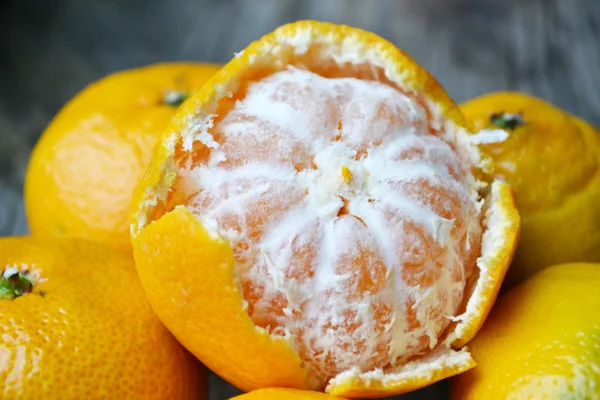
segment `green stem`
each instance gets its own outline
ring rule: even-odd
[[[169,91],[164,94],[163,100],[165,104],[175,107],[179,107],[188,98],[190,94],[188,91]]]
[[[27,270],[19,271],[15,268],[10,267],[5,269],[0,277],[0,300],[11,300],[28,293],[30,293],[35,285],[35,277]]]
[[[504,129],[513,130],[525,124],[522,113],[509,113],[503,112],[501,113],[495,113],[490,115],[490,121],[499,128]]]

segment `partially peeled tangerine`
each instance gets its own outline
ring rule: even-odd
[[[467,132],[459,112],[434,80],[407,56],[377,36],[352,28],[308,21],[285,26],[253,44],[231,62],[181,108],[156,151],[152,164],[134,199],[132,233],[139,275],[157,315],[191,352],[219,374],[244,390],[275,386],[322,390],[336,395],[373,397],[406,392],[475,366],[464,345],[480,327],[494,299],[513,252],[520,223],[507,185],[483,179],[491,166],[478,152],[477,143],[503,139],[504,131]]]

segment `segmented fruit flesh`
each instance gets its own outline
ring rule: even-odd
[[[238,274],[251,319],[274,335],[289,335],[310,375],[314,388],[322,388],[334,375],[357,366],[365,372],[379,368],[387,371],[435,348],[464,301],[465,286],[474,269],[482,234],[476,183],[469,166],[455,151],[456,144],[438,135],[426,103],[383,83],[352,78],[326,78],[305,70],[290,67],[249,85],[243,96],[233,101],[226,115],[218,117],[209,133],[194,144],[193,156],[181,161],[174,195],[191,209],[203,224],[231,242]]]

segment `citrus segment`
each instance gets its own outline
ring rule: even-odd
[[[425,116],[409,97],[387,85],[350,78],[327,79],[309,71],[289,68],[250,85],[226,117],[215,125],[211,155],[202,163],[180,165],[179,174],[196,178],[192,187],[202,190],[185,204],[203,224],[218,231],[233,247],[237,271],[251,308],[249,316],[273,334],[290,335],[312,377],[324,387],[329,379],[355,365],[365,371],[397,364],[436,346],[439,338],[462,302],[464,286],[469,276],[463,272],[463,254],[471,251],[478,255],[481,233],[477,202],[473,202],[474,178],[466,172],[460,182],[450,175],[442,157],[436,165],[424,159],[405,162],[392,156],[408,148],[420,148],[413,136],[431,135]],[[326,118],[311,120],[311,100],[333,105],[343,129]],[[290,241],[273,246],[273,241],[288,232],[305,245],[297,247]],[[281,101],[279,87],[295,87],[294,97]],[[445,148],[443,140],[433,136],[421,144],[424,154],[428,149],[425,142]],[[355,171],[352,183],[334,172],[344,168]],[[450,148],[446,155],[449,163],[464,164]],[[306,220],[313,222],[314,235],[306,235]],[[294,155],[301,161],[291,165],[279,159],[291,160]],[[389,241],[385,250],[376,238]],[[277,275],[287,272],[286,283]],[[460,240],[467,237],[473,238],[469,244]],[[293,274],[305,279],[294,282]],[[396,185],[400,190],[390,191]]]
[[[475,176],[484,164],[450,101],[433,86],[428,91],[429,78],[407,57],[377,37],[358,30],[323,23],[307,22],[281,28],[252,46],[215,76],[204,90],[187,102],[167,132],[134,202],[132,231],[142,283],[162,286],[160,263],[203,270],[222,259],[202,257],[189,247],[188,235],[204,229],[205,245],[231,246],[231,279],[239,279],[241,295],[248,305],[245,323],[260,329],[253,335],[285,340],[286,347],[301,360],[303,386],[322,390],[349,371],[400,377],[388,380],[390,393],[397,393],[429,383],[414,367],[432,353],[438,361],[448,358],[434,375],[440,379],[474,365],[467,352],[454,353],[446,339],[454,322],[465,310],[469,294],[478,285],[480,273],[476,264],[488,228],[481,209],[489,209],[492,195],[485,200],[480,189],[486,185]],[[228,374],[234,383],[249,388],[245,371],[229,371],[209,354],[210,345],[189,342],[186,346],[219,373]],[[511,244],[519,227],[511,201],[505,201],[508,230],[506,241]],[[511,255],[510,251],[493,266],[492,287],[498,286]],[[147,235],[159,229],[161,238],[170,243],[187,242],[180,256]],[[372,39],[380,51],[363,60],[364,55],[348,48],[351,39],[359,48]],[[163,225],[185,209],[187,228]],[[166,314],[167,324],[184,343],[191,332],[183,332]],[[510,198],[510,191],[495,183],[492,190]],[[476,298],[477,304],[492,302],[493,297]],[[149,241],[162,250],[153,255]],[[498,250],[493,243],[487,250],[492,253]],[[410,81],[411,72],[422,79]],[[179,306],[187,310],[188,301]],[[183,278],[191,287],[196,284]]]

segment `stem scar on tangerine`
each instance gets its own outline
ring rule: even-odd
[[[513,130],[525,124],[522,112],[516,113],[512,113],[502,112],[500,113],[492,113],[490,116],[490,121],[496,126],[502,129]]]
[[[36,283],[36,278],[32,275],[28,269],[19,270],[17,267],[11,266],[6,266],[0,277],[0,300],[7,299],[14,299],[32,291]]]

